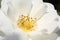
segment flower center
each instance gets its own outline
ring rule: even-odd
[[[20,16],[17,22],[18,27],[22,29],[22,30],[26,32],[33,31],[35,28],[36,18],[34,18],[27,16],[21,15],[21,18]]]

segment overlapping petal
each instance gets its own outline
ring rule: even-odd
[[[45,13],[45,8],[46,8],[42,0],[33,0],[32,2],[33,6],[30,13],[30,16],[38,19],[42,17]]]
[[[0,10],[0,40],[27,40],[28,39],[23,31],[19,30],[16,28],[15,27],[11,21],[3,12],[3,11]]]
[[[8,3],[9,8],[8,9],[8,16],[9,16],[13,19],[14,18],[16,20],[15,18],[18,16],[23,15],[28,15],[29,11],[30,13],[31,7],[32,5],[31,0],[12,0],[12,2]]]
[[[44,29],[47,29],[49,34],[50,33],[53,32],[56,28],[57,27],[57,19],[58,19],[58,16],[56,10],[54,8],[52,8],[51,4],[48,4],[48,3],[46,4],[47,5],[47,9],[46,9],[47,11],[46,11],[46,14],[37,23],[38,29],[37,30],[44,30]],[[50,5],[49,7],[48,5]],[[47,4],[48,4],[48,5]],[[52,9],[51,8],[52,8]],[[49,11],[48,10],[49,10]]]

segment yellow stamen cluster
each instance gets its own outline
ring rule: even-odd
[[[36,19],[37,18],[32,18],[28,16],[21,15],[21,17],[19,17],[17,24],[19,28],[20,28],[24,31],[26,32],[33,31],[35,27]]]

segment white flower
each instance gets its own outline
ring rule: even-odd
[[[2,32],[2,33],[6,34],[3,36],[5,37],[1,39],[6,40],[15,40],[14,38],[14,36],[16,39],[17,40],[29,40],[27,39],[32,40],[56,40],[56,36],[57,37],[55,33],[53,33],[57,26],[57,21],[56,20],[58,17],[57,13],[52,4],[48,3],[45,3],[41,0],[11,0],[13,1],[7,0],[3,0],[1,6],[2,4],[1,9],[0,13],[2,14],[0,14],[1,16],[0,15],[1,19],[0,17],[1,20],[0,20],[2,27],[0,28]],[[16,38],[18,37],[22,38],[20,39]],[[3,18],[2,20],[1,18],[3,17]],[[15,37],[17,35],[19,36]]]

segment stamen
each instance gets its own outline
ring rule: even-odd
[[[33,31],[35,27],[36,22],[36,18],[32,18],[28,16],[21,15],[21,18],[20,16],[17,22],[18,27],[22,29],[22,30],[26,32]]]

